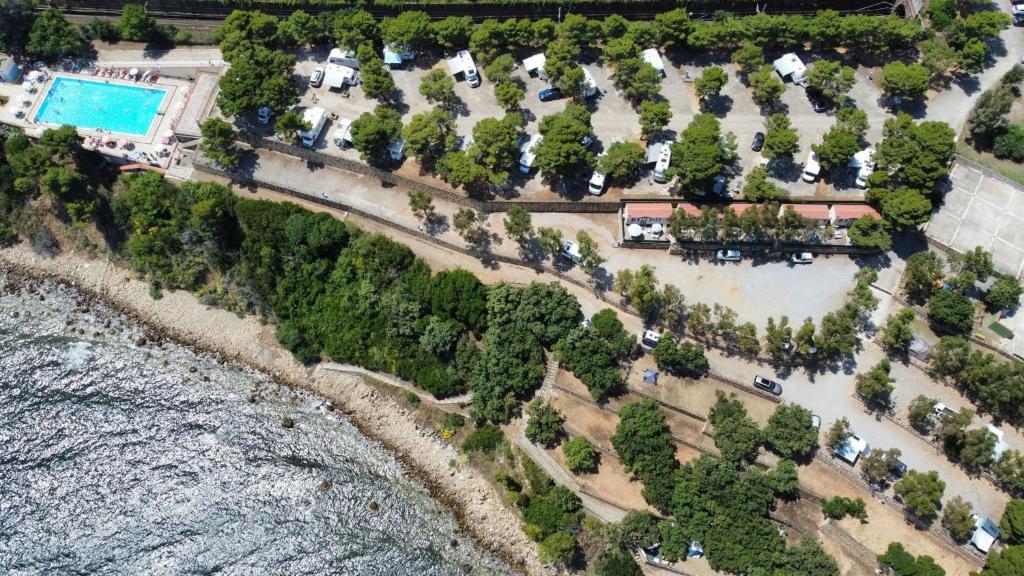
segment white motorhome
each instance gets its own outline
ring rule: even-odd
[[[857,169],[857,174],[855,182],[856,186],[860,188],[866,188],[867,182],[867,178],[873,173],[875,168],[874,155],[874,148],[866,148],[853,155],[848,163],[848,167]]]
[[[330,53],[325,68],[325,74],[323,82],[329,89],[341,89],[347,85],[353,86],[358,84],[358,74],[359,64],[352,51],[343,51],[337,48],[333,48]]]
[[[475,87],[479,86],[481,82],[480,77],[471,54],[468,50],[459,50],[456,55],[447,60],[448,67],[453,76],[463,75],[471,87]]]
[[[584,75],[584,98],[591,98],[597,95],[598,87],[594,78],[590,71],[581,65],[580,67]]]
[[[332,138],[334,144],[340,148],[347,148],[352,146],[351,124],[351,120],[342,118],[337,121],[337,128],[333,131]]]
[[[533,134],[520,145],[520,160],[519,171],[525,174],[529,173],[533,166],[536,154],[535,153],[537,145],[542,141],[543,136],[539,134]]]
[[[671,161],[671,147],[669,143],[661,143],[660,149],[655,164],[653,174],[654,182],[663,183],[667,181],[667,174]]]
[[[791,81],[796,84],[803,84],[806,80],[806,67],[797,55],[793,53],[787,53],[774,61],[774,67],[776,71],[784,81]]]
[[[535,73],[541,80],[548,80],[548,77],[544,69],[546,64],[546,57],[543,53],[539,53],[522,60],[523,67],[528,75]]]
[[[303,145],[307,147],[314,146],[322,131],[326,123],[327,117],[327,113],[325,109],[318,107],[311,107],[305,109],[303,113],[303,122],[312,127],[307,131],[300,131],[299,134]]]
[[[660,54],[656,48],[650,48],[642,51],[642,60],[652,66],[664,77],[665,75],[665,68]]]

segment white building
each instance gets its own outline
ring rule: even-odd
[[[806,79],[806,67],[797,55],[793,53],[787,53],[774,61],[774,68],[781,78],[785,81],[791,81],[796,84],[802,84]]]
[[[20,69],[12,57],[4,53],[0,53],[0,81],[11,83],[16,83],[20,78],[21,71]]]
[[[325,109],[318,107],[311,107],[305,109],[303,113],[303,122],[312,128],[308,130],[298,132],[303,145],[307,147],[312,147],[316,142],[326,123],[327,113]]]
[[[849,463],[851,466],[854,465],[860,456],[870,453],[870,447],[867,441],[856,435],[851,435],[836,447],[834,454],[841,459]]]
[[[1000,535],[997,527],[991,519],[973,513],[971,516],[975,523],[975,529],[971,537],[971,543],[982,552],[988,553]]]
[[[663,76],[665,76],[665,68],[660,54],[656,48],[650,48],[642,51],[642,60],[652,66]]]

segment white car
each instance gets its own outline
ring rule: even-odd
[[[606,174],[599,172],[596,169],[589,180],[588,193],[594,195],[600,195],[603,193],[606,180]]]
[[[816,181],[820,173],[820,164],[815,153],[811,152],[807,159],[802,176],[802,179],[806,182],[812,183]]]
[[[562,256],[571,261],[578,264],[583,259],[578,245],[571,241],[564,241],[561,252]]]
[[[736,250],[719,250],[716,254],[716,259],[721,262],[737,262],[741,261],[742,257],[740,251]]]
[[[812,427],[816,430],[820,429],[821,421],[821,420],[820,416],[816,415],[812,415],[811,424],[812,422]]]
[[[790,261],[795,264],[808,264],[813,262],[813,254],[809,252],[803,252],[801,253],[795,253],[791,255]]]
[[[661,334],[652,330],[646,330],[641,334],[640,341],[641,347],[645,350],[649,351],[654,349],[658,344],[661,338]]]
[[[1020,15],[1024,15],[1024,2],[1014,2],[1011,7],[1011,13],[1015,16]]]

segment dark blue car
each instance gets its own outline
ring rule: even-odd
[[[538,96],[541,102],[545,102],[560,99],[563,97],[562,92],[557,88],[549,88],[543,90],[539,92]]]

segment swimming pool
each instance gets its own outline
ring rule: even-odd
[[[92,81],[59,76],[54,81],[35,117],[38,122],[62,125],[68,124],[87,129],[103,129],[113,132],[134,135],[145,135],[157,114],[166,93],[164,89]]]

